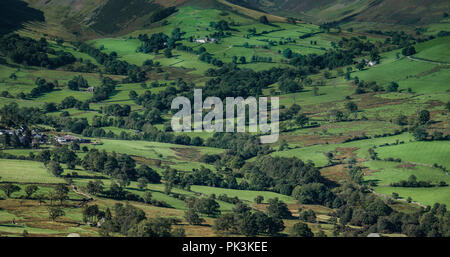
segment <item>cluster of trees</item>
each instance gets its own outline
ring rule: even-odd
[[[23,125],[29,125],[41,123],[43,122],[42,116],[43,114],[41,109],[33,107],[19,107],[18,102],[13,102],[3,106],[0,110],[0,115],[1,117],[0,122],[3,126],[17,128]]]
[[[69,191],[66,185],[62,184],[57,185],[46,193],[37,193],[39,189],[38,185],[31,184],[24,187],[25,195],[23,196],[27,199],[35,199],[39,201],[39,205],[47,199],[50,200],[50,206],[54,207],[53,206],[53,201],[59,201],[61,207],[65,200],[69,199],[68,195]],[[9,199],[13,193],[18,192],[22,190],[20,186],[10,183],[2,183],[0,186],[0,190],[2,190]],[[52,217],[53,221],[58,216]]]
[[[293,70],[277,68],[272,68],[269,70],[258,72],[248,69],[240,69],[234,64],[228,64],[218,69],[209,69],[205,74],[206,76],[215,77],[205,83],[205,87],[203,89],[203,94],[207,96],[215,96],[224,99],[227,97],[241,97],[245,98],[249,96],[256,97],[262,95],[262,89],[266,88],[270,85],[278,81],[279,77],[286,73],[291,73]]]
[[[421,211],[410,214],[395,211],[383,200],[372,194],[364,187],[360,187],[350,184],[344,184],[343,186],[336,189],[336,199],[332,206],[339,208],[335,216],[339,218],[339,223],[344,226],[348,224],[362,227],[362,229],[357,231],[353,231],[353,236],[372,232],[387,233],[401,233],[413,237],[421,237],[428,236],[432,237],[449,236],[450,212],[446,211],[446,206],[442,204],[436,204],[432,207],[422,208]]]
[[[98,206],[99,205],[93,204],[95,205],[85,205],[82,210],[83,220],[85,223],[89,223],[88,222],[92,224],[96,223],[103,218],[107,219],[111,219],[111,213],[109,209],[108,208],[106,212],[100,210]]]
[[[318,220],[317,219],[316,215],[314,211],[310,209],[306,209],[306,210],[299,209],[299,219],[306,222],[314,223]]]
[[[241,201],[237,196],[233,197],[229,197],[229,196],[225,194],[222,194],[218,196],[217,199],[221,201],[233,204],[237,204],[238,202],[242,202]]]
[[[131,110],[129,105],[122,105],[115,104],[108,107],[101,107],[100,112],[115,117],[103,116],[94,116],[92,126],[96,128],[112,126],[120,128],[131,129],[140,129],[147,128],[153,124],[157,124],[163,122],[162,113],[157,109],[145,109],[144,113],[140,114],[139,112]]]
[[[54,69],[65,65],[74,63],[76,59],[71,53],[62,51],[56,51],[50,47],[45,38],[41,38],[39,41],[26,37],[22,37],[16,34],[4,35],[0,40],[0,50],[8,56],[15,62],[20,64],[24,64],[32,66],[36,66],[45,67],[49,69]],[[51,58],[49,54],[56,56]]]
[[[194,50],[190,47],[186,47],[181,44],[176,42],[181,40],[185,32],[182,32],[179,28],[175,28],[172,32],[170,37],[163,33],[152,34],[150,39],[147,34],[139,34],[138,39],[143,42],[137,49],[138,52],[148,53],[152,52],[157,54],[160,50],[164,50],[164,56],[167,58],[173,58],[172,50],[175,49],[192,52]],[[148,63],[152,66],[153,66],[153,63]]]
[[[202,166],[200,169],[193,169],[191,175],[186,176],[187,183],[194,185],[203,185],[215,187],[232,188],[237,189],[237,184],[236,180],[230,173],[226,174],[219,174],[208,169]]]
[[[273,202],[269,204],[268,210],[272,210],[265,213],[260,211],[252,211],[252,209],[240,201],[234,207],[231,213],[223,214],[216,219],[213,228],[217,231],[221,232],[242,234],[248,236],[264,235],[277,236],[285,227],[282,218],[280,216],[278,211],[272,212],[280,207],[273,205]]]
[[[221,20],[217,22],[210,22],[210,27],[214,29],[219,31],[223,31],[232,30],[228,22],[224,20]]]
[[[118,55],[114,51],[109,54],[104,53],[100,50],[85,43],[77,43],[76,45],[79,51],[86,53],[95,59],[99,63],[105,67],[105,72],[109,74],[118,75],[124,75],[128,77],[124,79],[124,83],[136,83],[141,82],[147,80],[146,73],[137,66],[133,64],[130,64],[126,61],[118,60]]]
[[[36,87],[31,90],[30,95],[32,97],[36,97],[42,94],[50,92],[55,88],[55,84],[54,84],[51,82],[47,82],[45,79],[41,78],[37,78],[35,81],[35,83]]]
[[[129,115],[131,111],[131,107],[129,105],[125,105],[121,106],[120,104],[112,104],[114,105],[109,105],[103,108],[102,111],[104,113],[108,115],[114,116],[118,116],[122,117],[127,116]]]
[[[377,47],[372,42],[364,41],[355,37],[349,38],[343,38],[338,43],[336,48],[328,50],[323,55],[313,54],[304,55],[292,52],[289,48],[285,49],[282,53],[285,58],[289,59],[289,63],[297,67],[304,67],[314,72],[315,67],[322,69],[326,68],[331,69],[354,64],[354,58],[360,56],[370,54],[373,60],[379,59]]]
[[[125,140],[144,140],[154,142],[159,142],[185,145],[204,146],[204,140],[197,136],[192,138],[186,135],[175,135],[174,133],[159,130],[150,124],[145,122],[143,126],[138,125],[142,123],[134,123],[127,118],[117,117],[114,119],[108,119],[106,116],[106,121],[102,118],[97,118],[91,127],[86,126],[82,131],[81,134],[86,137],[90,137],[107,138]],[[110,124],[119,127],[134,129],[143,129],[143,132],[138,133],[134,132],[128,133],[124,131],[118,134],[116,134],[110,130],[107,133],[103,128],[94,126],[103,126],[106,124]],[[168,130],[169,127],[165,126]]]
[[[63,112],[62,114],[66,114],[59,117],[55,116],[43,116],[43,121],[39,124],[43,124],[51,126],[57,129],[58,130],[62,130],[70,132],[77,134],[82,134],[83,130],[84,130],[89,127],[89,123],[87,119],[85,118],[74,118],[68,117],[68,113],[67,112]]]
[[[17,128],[23,126],[27,126],[35,124],[42,124],[51,126],[57,129],[63,129],[77,134],[81,134],[83,130],[89,126],[88,120],[84,118],[80,119],[77,118],[73,119],[69,117],[63,116],[59,117],[55,116],[48,116],[44,114],[44,110],[39,108],[35,108],[19,107],[17,103],[13,102],[13,103],[3,106],[0,110],[1,118],[0,123],[8,127]],[[74,101],[68,98],[67,101],[63,101],[61,108],[68,107],[64,105],[70,102],[74,102],[78,103],[73,107],[78,106],[85,106],[85,103],[78,105],[79,101]],[[54,111],[55,105],[45,105]]]
[[[180,187],[185,189],[189,189],[191,185],[203,185],[213,187],[228,188],[235,189],[239,189],[236,179],[236,177],[232,174],[231,170],[226,170],[220,173],[215,172],[209,169],[202,166],[202,167],[198,169],[194,169],[189,172],[185,171],[181,171],[174,169],[166,169],[163,175],[164,179],[169,186],[176,185]]]
[[[408,130],[414,137],[417,141],[438,140],[450,140],[450,135],[446,135],[442,132],[434,129],[433,133],[429,133],[427,130],[429,126],[431,119],[431,113],[427,110],[421,110],[417,115],[412,117],[408,121],[408,117],[404,116],[399,116],[397,119],[397,123],[404,126],[409,124],[410,126]]]
[[[149,38],[147,34],[140,34],[138,37],[139,40],[143,42],[141,46],[139,46],[137,50],[138,52],[147,53],[158,53],[159,51],[169,47],[169,42],[170,40],[172,44],[175,43],[175,42],[169,38],[166,34],[162,33],[155,33],[157,34],[152,34],[150,38]]]
[[[297,224],[296,222],[290,230],[290,235],[296,237],[314,237],[314,233],[311,230],[308,225],[302,222],[298,222]],[[318,235],[319,237],[319,234]]]
[[[91,149],[85,156],[81,163],[84,169],[102,173],[108,175],[112,176],[118,180],[121,185],[128,185],[131,180],[136,181],[140,178],[145,178],[150,183],[159,183],[161,178],[157,172],[151,168],[146,165],[142,165],[136,168],[136,163],[134,159],[127,155],[123,154],[119,156],[116,153],[108,154],[104,151],[100,151],[97,149]]]
[[[207,215],[211,217],[216,217],[221,213],[220,208],[220,204],[219,206],[218,202],[211,198],[197,198],[191,197],[185,199],[188,209],[192,210],[199,213]]]
[[[150,183],[159,183],[161,178],[157,172],[151,168],[146,165],[142,165],[136,168],[136,162],[129,156],[124,154],[119,156],[116,153],[108,154],[104,151],[100,151],[96,149],[91,149],[84,158],[81,164],[85,169],[103,173],[114,177],[119,180],[119,183],[123,183],[123,185],[127,185],[130,180],[136,181],[140,178],[144,178]]]
[[[291,195],[302,203],[307,204],[322,204],[326,205],[334,200],[334,196],[330,191],[334,185],[321,176],[319,171],[311,161],[306,163],[296,158],[284,158],[278,157],[262,156],[255,162],[249,162],[244,165],[240,171],[243,175],[249,189],[254,190],[268,190],[277,192],[286,195]]]
[[[35,156],[34,159],[37,161],[43,162],[51,170],[53,174],[58,176],[63,172],[54,172],[52,167],[55,167],[54,170],[60,170],[59,163],[64,163],[70,168],[74,168],[74,166],[79,164],[80,160],[74,150],[70,149],[68,145],[61,145],[54,148],[50,150],[46,149],[38,152]]]
[[[384,88],[377,84],[375,81],[367,82],[363,80],[359,80],[356,76],[354,79],[354,82],[357,87],[355,91],[356,94],[363,94],[368,92],[368,90],[370,90],[374,92],[379,92],[384,90]],[[392,87],[388,86],[389,90],[396,90],[399,88],[395,89],[395,85]]]
[[[184,236],[184,229],[180,228],[172,228],[173,225],[177,223],[177,221],[165,218],[147,218],[145,212],[138,208],[128,204],[124,206],[118,202],[114,207],[114,215],[105,215],[105,222],[101,225],[100,234],[104,236],[110,236],[114,233],[118,233],[125,236],[138,237],[172,237],[170,236],[179,237]],[[108,209],[106,213],[111,213]]]
[[[117,82],[112,79],[108,77],[104,77],[100,86],[94,88],[94,93],[92,98],[91,99],[92,102],[99,102],[108,99],[111,94],[115,91],[115,87],[117,83]]]
[[[171,208],[166,202],[153,199],[150,191],[145,191],[142,197],[125,189],[125,187],[129,182],[126,178],[121,177],[117,178],[119,184],[112,182],[109,188],[105,189],[102,180],[89,181],[85,189],[89,193],[95,195],[113,199],[118,200],[125,200],[130,201],[141,202],[159,207]],[[143,176],[137,180],[139,189],[144,191],[150,181],[150,180]],[[160,176],[156,173],[152,177],[153,181],[159,180]],[[147,172],[144,170],[152,169],[148,167],[143,168],[137,168],[142,172]]]
[[[89,110],[90,108],[89,101],[87,101],[83,102],[78,100],[74,97],[73,96],[69,96],[65,98],[64,98],[59,105],[57,105],[53,103],[45,103],[43,109],[45,113],[47,113],[65,109],[76,108],[80,110]]]
[[[253,63],[262,62],[268,63],[272,63],[273,60],[272,57],[266,57],[253,55],[251,59],[252,64]]]
[[[407,46],[409,47],[405,47],[402,51],[402,54],[405,56],[410,56],[416,54],[416,50],[415,50],[414,46]]]
[[[301,106],[298,106],[300,105],[294,103],[290,108],[285,111],[281,112],[280,115],[280,120],[283,121],[290,120],[294,118],[301,110]]]
[[[291,79],[283,78],[281,81],[280,79],[279,88],[283,93],[293,93],[298,92],[303,90],[303,85]]]
[[[301,203],[306,204],[318,204],[328,206],[332,206],[335,199],[335,195],[331,192],[330,188],[326,185],[322,183],[312,182],[314,183],[310,183],[296,186],[292,192],[292,196]]]
[[[205,62],[211,64],[215,66],[222,67],[224,63],[219,59],[216,58],[211,54],[205,51],[200,54],[199,59],[200,61]]]
[[[209,163],[213,162],[219,167],[223,167],[220,173],[216,173],[206,168],[194,169],[190,172],[184,172],[173,169],[166,169],[164,173],[164,179],[169,187],[175,185],[189,189],[191,185],[203,185],[215,187],[249,190],[266,190],[278,192],[287,195],[291,195],[302,203],[307,204],[321,204],[331,206],[335,197],[331,190],[335,185],[324,178],[323,178],[318,170],[311,162],[305,163],[298,159],[294,158],[275,158],[268,156],[261,157],[257,162],[245,163],[244,158],[250,158],[251,155],[242,156],[230,150],[228,153],[222,156],[208,156]],[[236,144],[236,148],[246,154],[250,152],[244,149],[253,149],[247,147],[254,147],[257,143],[247,143],[226,136],[223,132],[219,137],[224,138],[223,143],[232,144]],[[240,169],[238,173],[235,173],[229,168]],[[239,177],[243,178],[239,184],[236,182]],[[244,146],[239,147],[239,144],[244,144]],[[228,148],[225,145],[221,147]]]
[[[403,31],[391,31],[371,30],[367,30],[368,33],[381,35],[388,36],[384,43],[386,45],[393,45],[401,47],[406,47],[417,41],[419,41],[420,40],[416,38],[410,33],[406,33]]]
[[[402,180],[398,182],[393,183],[389,184],[393,187],[433,187],[434,185],[429,181],[417,181],[417,177],[415,175],[411,175],[408,179],[409,180]],[[446,185],[446,183],[445,182],[441,182],[441,185]]]
[[[305,163],[295,158],[274,158],[266,156],[257,161],[245,164],[237,174],[226,168],[220,173],[215,173],[206,168],[195,169],[191,172],[183,172],[172,169],[167,169],[164,173],[164,179],[169,187],[177,185],[183,188],[188,188],[192,185],[204,185],[216,187],[231,188],[247,190],[268,190],[278,192],[287,195],[292,195],[302,203],[307,204],[321,204],[331,206],[335,197],[331,190],[333,187],[332,183],[324,179],[312,163]],[[218,165],[221,166],[221,162],[233,157],[233,155],[225,155]],[[243,177],[242,182],[238,185],[236,181],[237,177]],[[241,158],[241,164],[236,166],[241,167],[245,162]],[[232,164],[237,159],[232,159]]]
[[[152,94],[148,89],[145,93],[140,95],[136,97],[135,102],[136,104],[141,105],[146,109],[150,111],[158,111],[162,112],[171,110],[171,104],[173,99],[177,97],[178,94],[188,91],[192,87],[188,87],[187,84],[181,83],[179,83],[180,87],[183,84],[183,85],[180,89],[170,86],[161,91],[157,93]],[[190,93],[193,95],[193,92]]]
[[[351,54],[355,56],[359,56],[363,54],[369,54],[374,53],[375,50],[376,52],[376,45],[369,41],[364,41],[359,38],[356,37],[346,38],[343,37],[338,43],[337,45],[343,50],[350,51],[349,54]]]
[[[244,160],[251,158],[258,155],[262,155],[270,153],[272,151],[270,147],[266,145],[262,145],[258,137],[244,133],[214,133],[212,137],[208,138],[205,144],[206,146],[220,148],[225,149],[229,149],[228,154],[236,156],[240,156]]]
[[[354,63],[353,59],[355,56],[352,51],[348,50],[328,50],[327,52],[321,55],[313,54],[304,55],[295,53],[291,55],[287,55],[287,58],[290,59],[290,64],[297,67],[312,67],[308,69],[316,67],[320,69],[328,68],[331,69],[348,65],[352,65]]]
[[[205,220],[206,219],[201,218],[195,210],[191,208],[190,208],[186,211],[185,212],[184,217],[189,224],[194,225],[198,225],[202,224]]]
[[[88,82],[87,80],[82,77],[84,76],[78,75],[80,76],[75,76],[73,79],[68,82],[68,88],[72,90],[77,91],[81,88],[88,88],[89,86]]]
[[[0,190],[2,190],[9,199],[13,193],[18,192],[22,189],[18,186],[14,184],[8,183],[3,183],[1,184],[0,185]]]
[[[209,35],[208,37],[216,39],[215,43],[218,43],[217,39],[221,39],[223,38],[232,36],[232,33],[229,31],[225,31],[227,32],[220,30],[218,31],[216,31],[210,34]]]
[[[125,178],[119,178],[119,181],[120,185],[114,182],[110,185],[109,189],[102,192],[102,196],[105,197],[117,200],[125,200],[130,201],[143,202],[143,199],[138,195],[129,191],[125,190],[125,186],[130,182]]]

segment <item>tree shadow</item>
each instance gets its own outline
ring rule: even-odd
[[[372,183],[375,183],[376,186],[378,186],[378,183],[382,180],[376,179],[368,179],[370,180],[365,180],[363,183],[364,185],[368,185]]]

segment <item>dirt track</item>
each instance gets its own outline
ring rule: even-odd
[[[411,56],[407,56],[407,58],[414,61],[418,61],[423,62],[436,64],[441,65],[450,65],[450,63],[442,62],[435,61],[431,60],[424,59]]]

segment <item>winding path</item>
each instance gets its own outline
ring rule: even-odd
[[[90,201],[94,199],[89,195],[89,194],[81,192],[82,191],[78,191],[76,186],[74,185],[72,185],[73,191],[77,194],[81,195],[87,198],[89,202]]]

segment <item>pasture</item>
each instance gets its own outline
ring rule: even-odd
[[[382,147],[377,148],[376,151],[380,158],[389,158],[387,157],[400,158],[406,162],[417,163],[429,165],[437,164],[442,165],[448,169],[450,169],[450,159],[448,158],[450,155],[450,142],[448,141],[439,142],[438,140],[433,142],[413,142],[405,144],[399,145],[390,146]]]
[[[205,186],[192,186],[191,189],[193,192],[197,192],[209,196],[215,194],[217,198],[220,195],[224,194],[230,197],[237,197],[242,200],[252,203],[257,196],[263,196],[266,204],[269,199],[278,198],[282,201],[288,204],[296,202],[292,197],[272,192],[266,191],[261,191],[239,190],[229,189],[209,187]]]
[[[39,162],[19,160],[10,160],[0,159],[0,176],[2,181],[25,183],[64,183],[64,179],[55,177],[45,168],[43,164]]]

